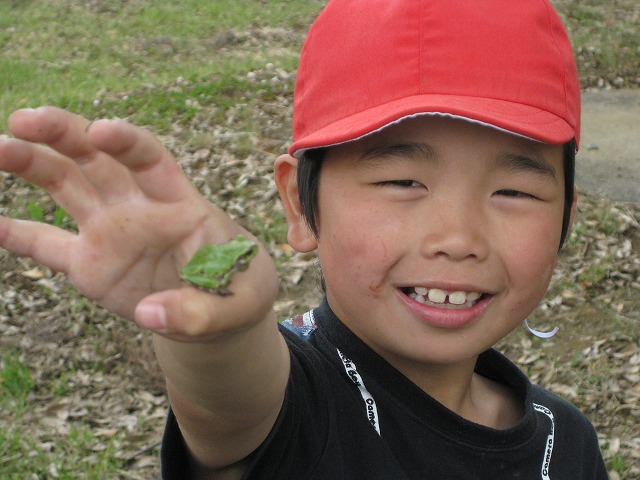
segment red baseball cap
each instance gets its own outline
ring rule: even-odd
[[[311,28],[302,51],[294,94],[293,142],[288,152],[298,158],[307,149],[333,145],[357,139],[408,117],[427,114],[453,116],[488,125],[549,144],[559,144],[575,139],[578,145],[580,130],[580,89],[575,61],[568,37],[560,19],[547,0],[330,0]]]

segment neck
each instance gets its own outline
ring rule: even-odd
[[[477,356],[463,362],[452,364],[415,364],[411,362],[407,362],[400,358],[391,358],[387,355],[382,355],[388,362],[426,393],[451,410],[460,414],[472,400],[474,385],[473,379]]]
[[[447,408],[462,417],[472,422],[492,428],[503,429],[512,427],[524,416],[524,408],[521,400],[508,388],[476,373],[475,368],[477,357],[473,357],[461,363],[441,365],[410,364],[400,359],[389,358],[385,355],[387,361],[426,393]]]

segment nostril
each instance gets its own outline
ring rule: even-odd
[[[473,259],[477,259],[478,255],[474,253],[470,253],[460,250],[456,250],[450,249],[446,251],[438,251],[434,254],[434,258],[439,258],[453,260]]]

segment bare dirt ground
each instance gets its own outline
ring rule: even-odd
[[[582,93],[582,147],[578,155],[577,181],[578,187],[590,192],[605,196],[616,201],[632,203],[640,207],[640,89],[603,90],[591,89]]]

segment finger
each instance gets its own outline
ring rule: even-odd
[[[72,250],[72,244],[77,236],[71,233],[44,223],[19,220],[4,217],[0,217],[0,247],[21,256],[28,256],[58,272],[67,273],[69,262],[69,254]]]
[[[193,187],[186,177],[177,163],[171,155],[151,132],[122,120],[99,120],[91,125],[88,133],[90,141],[94,147],[112,156],[129,169],[138,186],[145,194],[151,198],[164,201],[177,201],[193,191]]]
[[[80,116],[56,107],[47,106],[34,109],[17,110],[9,118],[9,130],[17,138],[33,142],[45,144],[66,156],[76,159],[81,159],[94,153],[95,149],[89,142],[85,133],[90,121]]]
[[[77,167],[73,161],[46,147],[15,139],[0,139],[0,170],[16,174],[28,181],[48,191],[59,205],[80,225],[95,211],[99,203],[96,191]]]
[[[10,131],[17,137],[27,141],[46,144],[54,150],[72,159],[80,168],[85,176],[94,186],[106,203],[111,203],[115,200],[128,196],[131,192],[137,189],[127,169],[108,155],[95,148],[89,141],[88,130],[92,124],[89,120],[56,107],[41,107],[34,110],[20,110],[11,115],[9,122]]]

